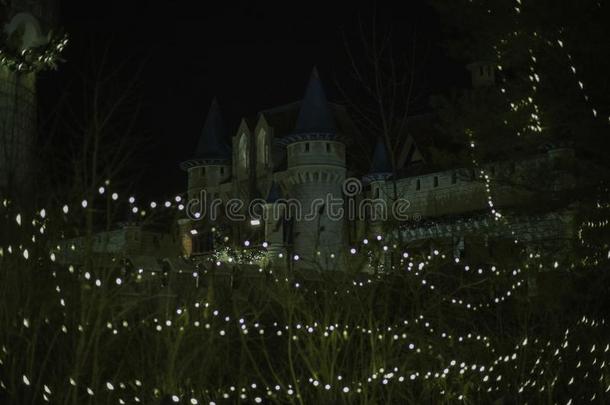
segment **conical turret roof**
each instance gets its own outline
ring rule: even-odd
[[[393,172],[392,164],[388,150],[388,149],[384,141],[381,137],[378,140],[373,154],[371,168],[369,173],[363,177],[363,180],[368,183],[379,180],[384,180],[390,177]]]
[[[307,86],[304,98],[302,102],[296,125],[293,134],[322,133],[336,133],[336,127],[332,112],[326,98],[325,92],[318,73],[317,68],[314,67]]]
[[[387,147],[384,142],[382,138],[379,138],[376,145],[373,155],[371,168],[370,172],[371,174],[386,173],[391,173],[393,172],[391,160],[388,151]]]
[[[222,160],[226,159],[230,159],[231,154],[230,149],[226,142],[226,131],[217,99],[215,97],[212,102],[199,140],[196,148],[195,159],[218,159]]]

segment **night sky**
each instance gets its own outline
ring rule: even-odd
[[[415,31],[419,66],[418,83],[425,94],[433,94],[461,84],[466,72],[460,63],[446,60],[442,46],[443,37],[437,15],[424,1],[412,2],[405,7],[384,8],[371,2],[356,6],[351,2],[330,2],[322,3],[287,1],[277,3],[248,1],[234,2],[108,1],[100,2],[62,1],[61,24],[70,36],[70,43],[59,71],[44,74],[40,82],[42,119],[77,76],[76,72],[86,70],[98,58],[105,46],[110,46],[109,59],[112,64],[129,63],[124,72],[125,80],[133,77],[139,65],[144,67],[138,81],[137,94],[143,104],[138,129],[150,139],[147,152],[133,163],[132,169],[146,171],[137,189],[146,189],[148,194],[160,196],[185,189],[186,178],[177,165],[192,154],[212,97],[217,96],[229,128],[235,129],[241,116],[252,116],[259,110],[301,99],[312,66],[317,65],[330,100],[341,102],[336,86],[349,72],[343,36],[357,46],[359,17],[368,25],[375,12],[380,31],[387,28],[391,33],[395,51],[407,48]]]

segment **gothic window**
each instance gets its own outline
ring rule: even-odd
[[[305,143],[305,152],[309,152],[310,150],[310,145],[309,143]]]
[[[434,176],[434,181],[433,179],[434,185],[434,187],[438,187],[439,183],[439,179],[438,176]]]
[[[422,180],[418,179],[416,181],[416,190],[418,190],[418,192],[421,188],[421,181]]]
[[[206,170],[206,168],[205,167],[201,167],[200,170],[200,174],[201,176],[205,176]]]
[[[269,163],[269,151],[267,139],[265,130],[261,129],[258,135],[257,142],[257,146],[258,158],[259,162],[265,165]]]
[[[330,153],[331,151],[331,145],[330,143],[326,143],[326,149],[327,153]]]
[[[243,169],[247,170],[248,168],[248,140],[246,134],[242,134],[242,135],[239,141],[238,150],[238,160],[239,164]]]

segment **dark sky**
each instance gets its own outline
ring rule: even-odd
[[[418,79],[425,92],[435,93],[452,85],[465,74],[459,65],[448,63],[441,47],[442,36],[436,13],[423,1],[403,1],[401,8],[393,2],[384,7],[371,2],[357,5],[353,2],[328,1],[321,3],[298,1],[271,2],[267,1],[107,1],[99,2],[62,0],[61,21],[71,40],[65,54],[66,60],[59,71],[44,75],[41,86],[44,96],[43,109],[54,101],[75,78],[75,71],[83,70],[98,58],[104,45],[110,45],[109,60],[111,64],[129,62],[124,74],[125,78],[131,77],[138,66],[144,64],[137,91],[142,103],[139,129],[150,136],[152,143],[142,163],[138,162],[134,170],[141,168],[147,172],[140,187],[149,188],[153,184],[161,189],[159,195],[184,189],[186,181],[178,168],[179,162],[189,157],[193,150],[212,97],[217,96],[229,127],[235,128],[241,115],[250,116],[263,109],[301,99],[312,66],[317,65],[331,100],[341,102],[335,83],[342,80],[349,71],[343,38],[343,33],[357,46],[359,17],[368,25],[375,12],[380,31],[387,29],[391,32],[395,51],[408,48],[412,32],[417,32],[418,60],[422,73]]]

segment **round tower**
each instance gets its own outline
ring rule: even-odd
[[[195,152],[195,156],[181,164],[181,168],[188,172],[188,184],[187,192],[189,200],[200,198],[203,190],[206,194],[206,198],[213,198],[218,186],[227,180],[231,178],[231,162],[230,158],[231,154],[230,149],[226,141],[226,134],[224,124],[218,103],[214,98],[208,112],[204,127]]]
[[[285,189],[290,193],[290,197],[298,202],[299,209],[291,206],[287,207],[290,216],[294,219],[292,236],[293,244],[293,257],[308,267],[316,267],[324,269],[335,268],[345,249],[345,224],[342,188],[346,177],[345,158],[345,145],[338,137],[333,115],[327,102],[317,71],[314,68],[303,100],[296,125],[292,134],[282,139],[282,143],[286,145],[287,155],[287,169],[282,180]]]
[[[213,223],[219,213],[217,205],[213,204],[214,200],[220,198],[220,185],[231,178],[231,152],[226,140],[226,134],[224,125],[217,100],[213,99],[193,158],[181,163],[180,167],[188,173],[188,187],[187,192],[188,198],[186,209],[189,218],[181,223],[181,229],[183,249],[187,255],[203,254],[212,251],[214,247]]]
[[[13,0],[0,5],[0,23],[3,37],[0,41],[0,191],[21,197],[31,190],[32,180],[33,150],[37,127],[36,122],[37,117],[36,82],[37,73],[42,70],[55,68],[59,56],[67,41],[64,36],[58,34],[53,31],[56,21],[57,10],[55,1],[35,1]]]
[[[367,187],[368,191],[367,196],[372,203],[365,207],[368,212],[363,213],[367,215],[366,222],[368,225],[368,231],[373,233],[380,234],[383,230],[383,218],[389,216],[388,208],[394,198],[393,193],[388,194],[387,180],[392,176],[393,170],[391,161],[386,144],[382,138],[379,138],[376,145],[372,158],[371,168],[368,174],[363,177],[363,182]],[[385,213],[381,211],[385,209]]]

